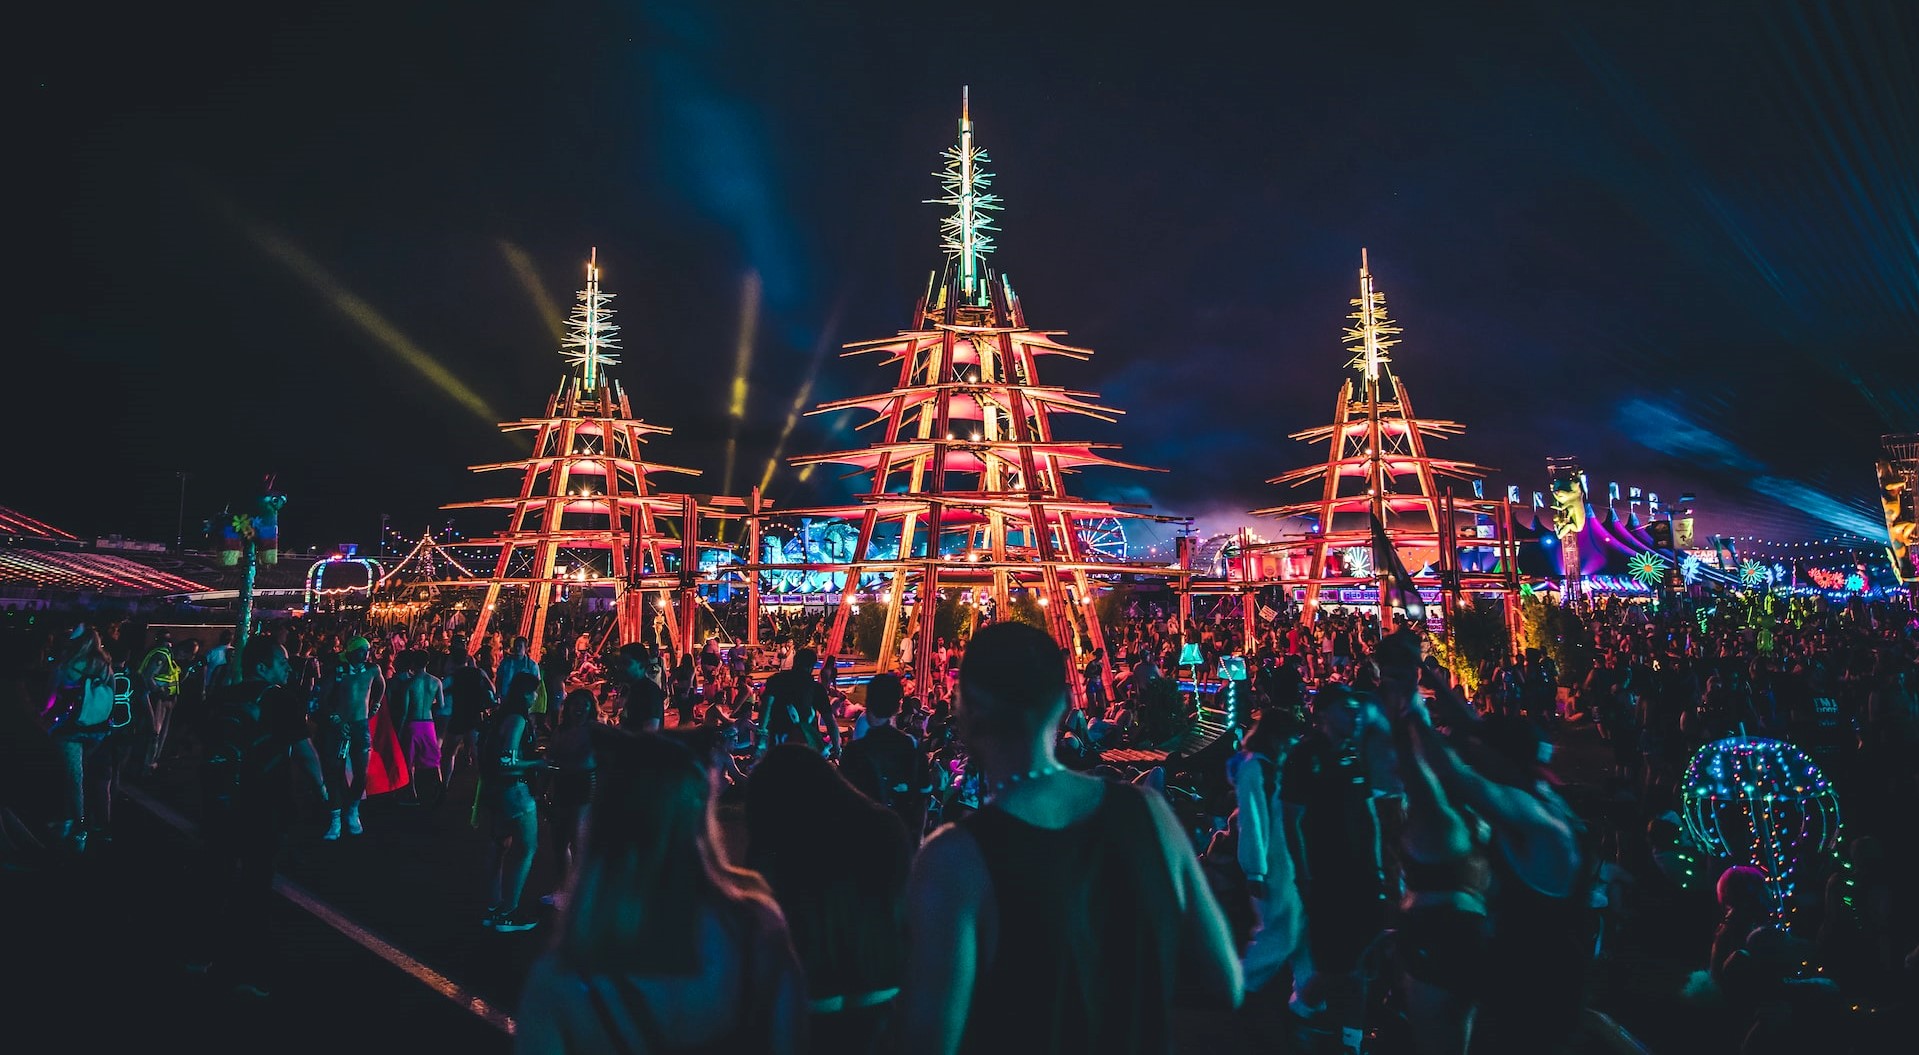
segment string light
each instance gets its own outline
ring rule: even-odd
[[[1770,739],[1731,737],[1703,745],[1691,760],[1681,784],[1682,818],[1694,838],[1712,854],[1761,869],[1774,900],[1773,914],[1788,930],[1794,923],[1796,885],[1819,856],[1836,853],[1842,829],[1837,793],[1811,758],[1792,744]]]

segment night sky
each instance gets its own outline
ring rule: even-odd
[[[1100,354],[1042,374],[1129,412],[1118,425],[1070,425],[1167,474],[1087,473],[1076,489],[1225,525],[1287,497],[1262,481],[1323,454],[1285,435],[1328,419],[1345,358],[1339,339],[1363,245],[1404,336],[1395,361],[1421,412],[1469,426],[1434,453],[1497,466],[1492,489],[1544,490],[1547,456],[1579,456],[1594,482],[1699,493],[1700,530],[1809,539],[1878,525],[1871,465],[1881,432],[1919,430],[1919,9],[1905,3],[1497,4],[1476,15],[1445,4],[1235,5],[846,4],[676,3],[54,5],[21,34],[13,206],[26,336],[9,355],[16,441],[0,502],[76,531],[172,540],[183,470],[188,529],[278,472],[288,545],[374,544],[383,512],[407,535],[446,520],[440,504],[504,494],[516,481],[465,469],[517,451],[492,423],[539,413],[562,373],[550,311],[567,312],[593,246],[624,328],[623,380],[641,417],[674,427],[654,456],[707,471],[693,490],[722,491],[729,438],[737,442],[732,492],[760,482],[803,385],[806,405],[885,386],[878,370],[829,350],[900,329],[938,256],[934,169],[952,138],[963,84],[1006,205],[995,266],[1012,278],[1032,321]],[[782,506],[842,498],[845,484],[779,467],[767,491]],[[801,418],[784,454],[853,445],[848,419]],[[745,417],[728,413],[744,313],[757,287]],[[502,521],[463,511],[459,529],[479,535]]]

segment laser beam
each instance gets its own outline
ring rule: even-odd
[[[761,281],[757,270],[749,270],[743,280],[741,314],[735,356],[735,373],[732,381],[729,415],[733,420],[732,434],[729,438],[725,457],[722,493],[732,493],[739,431],[746,412],[749,374],[756,337],[761,294]]]
[[[346,288],[315,260],[269,225],[246,216],[229,204],[224,208],[254,246],[292,272],[389,353],[417,372],[445,395],[491,425],[501,420],[484,399],[363,299]]]
[[[536,310],[551,332],[556,342],[563,342],[567,336],[564,319],[557,304],[544,285],[530,256],[525,250],[513,243],[503,239],[497,243],[502,256],[533,302]]]

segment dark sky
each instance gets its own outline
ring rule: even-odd
[[[655,444],[660,460],[707,470],[696,490],[721,490],[728,439],[737,438],[734,492],[760,480],[802,384],[810,404],[882,385],[872,365],[815,351],[898,330],[938,256],[934,171],[952,135],[963,83],[1006,204],[998,254],[1034,322],[1100,352],[1042,379],[1096,390],[1126,418],[1072,429],[1168,474],[1089,473],[1080,489],[1218,522],[1284,497],[1261,481],[1322,454],[1285,437],[1328,416],[1345,358],[1338,339],[1363,245],[1405,335],[1396,363],[1423,413],[1469,425],[1438,452],[1499,467],[1493,486],[1543,489],[1546,456],[1580,456],[1594,480],[1700,494],[1701,529],[1808,538],[1873,525],[1871,461],[1881,432],[1919,430],[1919,10],[1907,4],[1463,5],[1238,5],[810,4],[676,1],[670,3],[54,6],[24,35],[13,205],[28,332],[10,356],[17,437],[0,501],[76,530],[171,538],[183,469],[190,526],[277,470],[291,544],[372,543],[383,512],[409,534],[443,518],[439,504],[500,494],[513,482],[465,471],[516,450],[489,422],[539,412],[562,367],[534,289],[566,311],[594,245],[625,329],[624,380],[640,415],[678,430]],[[744,422],[727,413],[749,275],[760,287]],[[780,467],[768,492],[783,504],[839,498],[835,482]],[[853,442],[824,418],[802,419],[787,455]],[[498,524],[468,512],[459,527],[474,535]]]

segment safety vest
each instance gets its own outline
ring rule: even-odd
[[[150,651],[141,663],[141,672],[146,671],[156,655],[161,657],[164,661],[158,672],[151,675],[152,680],[157,688],[170,695],[177,694],[181,673],[169,647],[157,646]]]

